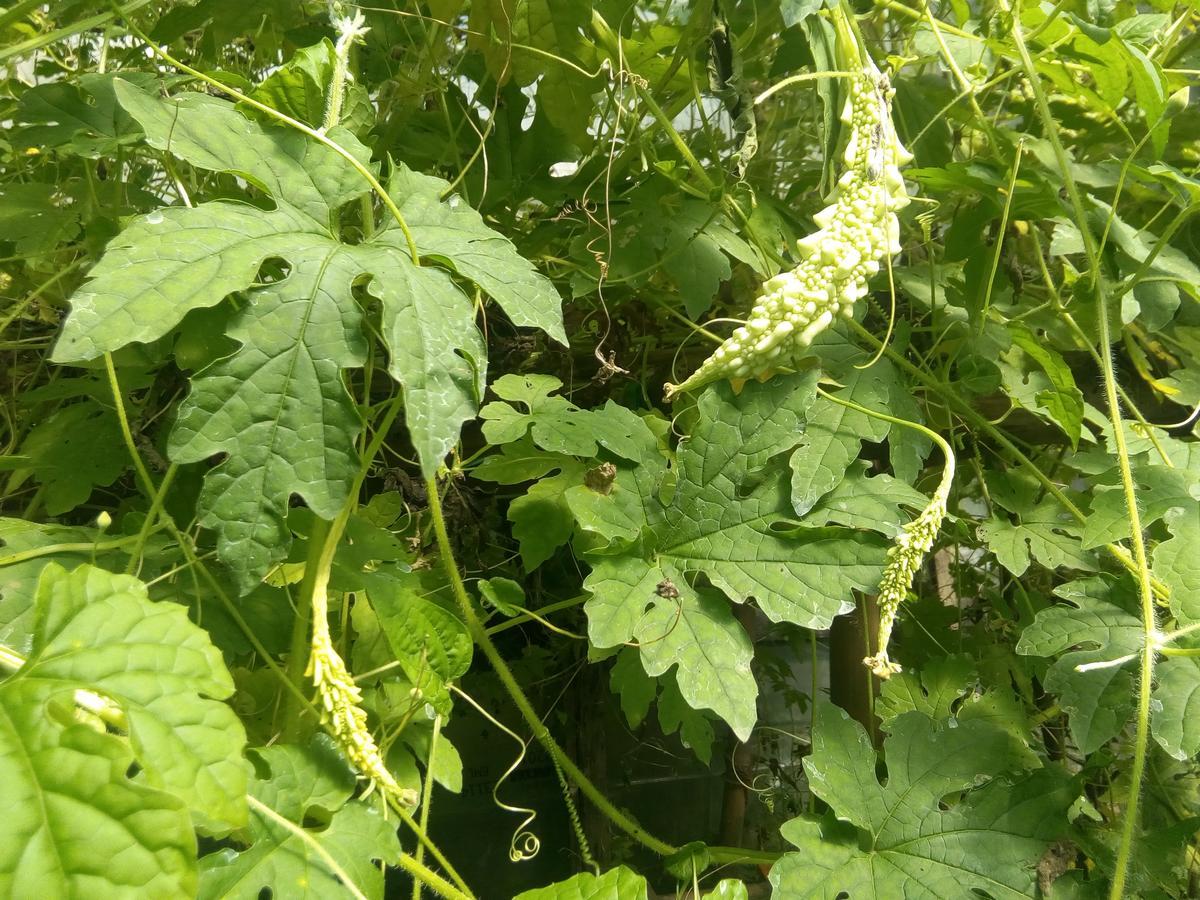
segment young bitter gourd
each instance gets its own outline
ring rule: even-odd
[[[846,167],[823,210],[813,217],[819,229],[796,243],[801,264],[766,281],[749,317],[691,376],[678,385],[666,384],[666,399],[726,378],[739,382],[754,377],[762,379],[796,362],[813,340],[840,315],[851,317],[856,301],[867,294],[869,280],[892,255],[900,251],[897,211],[910,203],[899,168],[913,159],[897,138],[890,115],[891,88],[887,78],[868,60],[863,62],[861,74],[852,80],[841,118],[851,129],[843,157]]]

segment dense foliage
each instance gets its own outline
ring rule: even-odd
[[[1193,214],[1200,209],[1200,119],[1186,88],[1200,73],[1199,10],[1166,0],[954,0],[920,5],[878,0],[425,0],[418,2],[16,0],[0,11],[0,338],[5,382],[0,412],[0,897],[491,897],[558,898],[1188,897],[1200,895],[1200,271]]]

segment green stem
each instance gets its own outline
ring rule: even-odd
[[[533,732],[534,737],[596,807],[624,832],[649,849],[664,857],[677,852],[677,848],[651,835],[607,799],[565,753],[549,733],[476,614],[457,567],[442,511],[437,478],[429,478],[426,482],[430,514],[443,565],[463,618],[474,641],[482,649],[514,704]]]
[[[332,523],[314,515],[308,541],[306,561],[295,609],[287,663],[287,677],[302,695],[306,695],[307,679],[305,673],[310,650],[309,626],[313,610],[313,597],[316,590],[321,559],[332,530]],[[294,693],[286,705],[282,737],[284,743],[296,743],[299,739],[304,706],[296,703]]]
[[[100,542],[88,542],[62,543],[30,548],[0,557],[0,568],[44,556],[68,553],[87,553],[105,551],[120,548],[138,540],[141,535],[131,535],[121,538]]]
[[[1138,817],[1140,795],[1149,743],[1151,694],[1155,661],[1157,622],[1154,599],[1137,498],[1117,394],[1106,305],[1102,294],[1098,299],[1097,319],[1104,386],[1114,437],[1122,485],[1131,531],[1131,541],[1137,569],[1143,633],[1133,762],[1130,772],[1129,798],[1123,819],[1121,837],[1110,894],[1113,899],[1122,897],[1132,852]]]
[[[588,598],[586,594],[552,603],[538,609],[536,616],[528,612],[505,621],[497,625],[485,628],[490,636],[541,618],[551,613],[583,604]]]
[[[178,464],[172,463],[168,468],[161,482],[136,538],[136,542],[126,566],[126,574],[132,574],[137,570],[148,537],[155,530],[153,526],[162,508],[166,494],[178,471]]]
[[[433,772],[435,767],[437,746],[440,737],[442,718],[437,714],[433,723],[428,756],[425,765],[425,781],[423,787],[421,799],[420,820],[419,825],[422,833],[428,834],[428,826],[434,780]],[[414,858],[417,864],[423,864],[425,845],[418,842]],[[421,890],[421,883],[414,879],[412,895],[412,900],[420,900]]]
[[[850,79],[860,77],[857,73],[842,71],[816,71],[818,72],[803,73],[787,77],[772,85],[754,98],[754,105],[758,105],[779,91],[794,84],[825,78],[837,79],[844,78]]]
[[[458,889],[407,854],[400,854],[398,865],[417,880],[421,881],[434,893],[449,900],[473,900],[472,895]]]
[[[387,796],[386,801],[390,809],[397,814],[401,820],[417,838],[420,846],[424,847],[449,876],[465,895],[470,895],[470,891],[465,882],[439,849],[428,837],[426,833],[403,805],[395,797]]]
[[[1013,38],[1032,89],[1047,138],[1051,144],[1082,236],[1097,304],[1098,351],[1101,356],[1103,383],[1130,528],[1136,577],[1138,581],[1143,633],[1133,758],[1129,781],[1129,790],[1110,893],[1114,900],[1123,896],[1137,828],[1140,796],[1149,744],[1151,694],[1158,632],[1153,589],[1138,506],[1136,489],[1126,443],[1113,362],[1108,310],[1108,288],[1103,278],[1097,249],[1087,221],[1085,209],[1044,90],[1022,36],[1018,12],[1011,14]],[[1153,251],[1138,272],[1144,271],[1154,255]],[[1008,10],[1007,0],[1000,0],[1002,8]]]
[[[1200,656],[1200,648],[1186,648],[1162,647],[1159,652],[1163,655],[1169,657],[1195,657]]]

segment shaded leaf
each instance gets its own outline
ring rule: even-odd
[[[720,597],[696,589],[691,579],[700,572],[729,599],[741,603],[752,596],[771,619],[822,628],[847,607],[851,590],[873,587],[882,571],[883,541],[844,529],[795,527],[791,520],[787,471],[772,460],[796,446],[803,416],[813,401],[812,374],[747,386],[737,397],[727,385],[717,385],[700,396],[698,423],[677,450],[677,483],[669,505],[656,495],[664,468],[656,453],[648,451],[643,464],[632,469],[622,465],[609,495],[575,489],[567,496],[582,528],[611,542],[587,555],[592,571],[584,585],[593,595],[586,605],[590,639],[596,647],[610,647],[637,639],[647,672],[660,675],[675,661],[682,663],[678,684],[689,703],[716,710],[744,738],[753,722],[753,680],[749,672],[750,643]]]
[[[1136,613],[1135,589],[1128,577],[1115,581],[1099,576],[1067,583],[1053,592],[1067,602],[1039,611],[1033,623],[1025,628],[1015,649],[1019,654],[1059,658],[1048,670],[1045,689],[1060,696],[1060,704],[1069,715],[1072,734],[1083,753],[1091,753],[1123,729],[1132,709],[1133,676],[1129,669],[1143,641],[1141,620]],[[1076,667],[1107,663],[1081,672]]]

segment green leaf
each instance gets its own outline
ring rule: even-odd
[[[247,765],[241,755],[246,735],[232,710],[218,700],[233,693],[233,681],[206,633],[190,623],[181,605],[150,602],[141,581],[85,565],[71,572],[48,563],[38,585],[32,649],[24,665],[0,686],[0,706],[6,726],[0,728],[0,802],[7,811],[0,848],[0,889],[5,895],[44,894],[71,896],[101,891],[105,896],[191,895],[195,885],[193,821],[210,833],[223,833],[246,822]],[[124,736],[108,732],[102,723],[74,711],[75,702],[86,695],[90,707],[107,706]],[[132,779],[126,778],[135,760],[139,771]]]
[[[291,538],[285,522],[291,494],[299,494],[316,514],[330,520],[340,512],[357,467],[354,440],[362,423],[340,378],[340,369],[363,364],[366,349],[357,331],[358,309],[340,304],[338,294],[347,289],[357,270],[353,259],[333,247],[316,259],[298,258],[290,277],[258,292],[256,302],[233,318],[229,334],[242,344],[234,354],[216,362],[194,377],[192,390],[182,404],[169,443],[170,458],[179,463],[198,463],[222,453],[226,460],[207,474],[200,498],[201,524],[218,532],[221,557],[233,566],[244,594],[285,554]]]
[[[512,77],[521,85],[528,85],[545,72],[562,66],[547,66],[539,55],[509,53],[505,48],[514,42],[566,57],[576,56],[583,42],[580,32],[590,26],[591,3],[584,0],[575,3],[563,4],[547,0],[481,0],[471,5],[469,46],[482,51],[490,72],[497,80]]]
[[[1200,657],[1169,657],[1161,661],[1155,669],[1156,684],[1152,698],[1152,728],[1155,738],[1167,753],[1178,760],[1190,759],[1200,752]]]
[[[1194,555],[1200,544],[1200,504],[1192,503],[1184,507],[1170,510],[1164,517],[1173,537],[1159,543],[1153,551],[1153,571],[1171,589],[1171,613],[1184,625],[1200,621],[1200,567],[1195,565]]]
[[[784,855],[773,867],[769,876],[777,897],[833,899],[842,896],[959,897],[975,888],[997,898],[1028,897],[1034,892],[1034,868],[1070,799],[1060,776],[1044,771],[1010,785],[998,777],[1014,763],[1015,743],[1003,733],[980,721],[938,723],[912,711],[894,720],[884,749],[888,765],[886,785],[877,781],[875,753],[864,730],[843,711],[823,701],[818,707],[812,753],[803,764],[813,792],[831,806],[831,814],[821,819],[799,817],[783,825],[782,835],[800,851]],[[967,798],[946,808],[946,796],[968,790]]]
[[[552,283],[519,254],[510,241],[486,225],[477,211],[456,195],[443,202],[441,198],[450,185],[445,180],[414,172],[401,164],[387,185],[389,192],[397,203],[412,233],[421,256],[447,263],[458,273],[474,282],[497,302],[515,325],[539,328],[565,347],[568,343],[562,321],[561,300]],[[407,252],[407,246],[397,225],[391,221],[377,238]]]
[[[74,237],[78,230],[79,213],[68,205],[68,201],[54,184],[31,183],[10,183],[0,186],[0,241],[12,241],[17,253],[33,255],[49,251],[57,245]]]
[[[703,895],[703,900],[749,900],[749,895],[747,887],[744,882],[733,879],[722,879],[709,891]]]
[[[1116,581],[1098,575],[1059,586],[1053,593],[1068,602],[1043,609],[1022,633],[1015,649],[1018,654],[1058,658],[1046,673],[1045,688],[1060,697],[1060,705],[1069,714],[1072,734],[1083,753],[1091,753],[1117,734],[1126,723],[1132,708],[1133,677],[1128,666],[1143,644],[1142,624],[1136,612],[1135,588],[1128,577]],[[1078,665],[1093,667],[1078,671]]]
[[[1082,429],[1083,411],[1083,395],[1076,385],[1070,368],[1059,353],[1027,329],[1017,326],[1010,326],[1009,330],[1013,343],[1038,364],[1049,379],[1051,389],[1038,391],[1035,398],[1039,406],[1045,410],[1053,422],[1061,428],[1070,440],[1073,449],[1077,449]]]
[[[409,586],[399,581],[392,581],[390,585],[375,587],[370,594],[370,601],[376,612],[388,642],[405,675],[422,693],[426,701],[445,716],[449,714],[451,703],[447,685],[462,676],[470,667],[473,644],[462,621],[451,612],[419,594]]]
[[[298,49],[288,61],[273,71],[252,93],[254,99],[313,127],[322,126],[336,63],[336,48],[327,38],[314,45]],[[348,81],[343,88],[345,92],[339,124],[356,133],[370,124],[374,114],[364,86]],[[247,114],[262,116],[258,111],[247,109]]]
[[[598,876],[588,872],[581,873],[561,882],[521,893],[515,900],[647,900],[647,884],[644,878],[628,868],[622,866]]]
[[[657,676],[679,661],[678,683],[689,704],[715,710],[744,738],[753,723],[755,685],[749,671],[750,644],[720,596],[696,589],[690,579],[699,572],[735,603],[754,597],[769,618],[822,629],[847,608],[852,589],[868,589],[878,582],[884,558],[881,539],[839,528],[800,528],[792,526],[787,472],[776,459],[795,446],[803,415],[813,402],[813,374],[749,385],[735,398],[729,385],[717,385],[699,397],[699,421],[677,452],[678,481],[669,505],[656,495],[665,468],[651,451],[633,471],[622,465],[609,495],[577,487],[567,495],[581,527],[613,543],[586,556],[593,569],[584,584],[593,595],[586,605],[591,643],[604,649],[637,639],[646,671]]]
[[[35,554],[0,566],[0,644],[27,655],[32,646],[37,582],[48,560],[72,569],[84,563],[101,564],[110,569],[119,569],[128,557],[119,548],[103,547],[108,538],[96,529],[49,524],[38,524],[14,518],[0,518],[0,542],[3,548],[0,558],[6,560],[11,556]]]
[[[567,543],[570,539],[574,522],[572,511],[566,499],[567,492],[582,483],[587,468],[574,460],[563,459],[558,473],[541,479],[524,494],[510,502],[507,517],[512,524],[512,535],[517,539],[523,566],[526,572],[531,572],[551,557],[557,548]]]
[[[1142,527],[1146,528],[1161,519],[1173,507],[1191,508],[1200,498],[1200,484],[1195,471],[1169,467],[1165,465],[1143,465],[1135,467],[1133,474]],[[1091,513],[1084,527],[1083,546],[1088,549],[1129,538],[1131,529],[1124,491],[1119,485],[1102,485],[1095,489]]]
[[[1065,567],[1093,571],[1097,566],[1094,554],[1080,549],[1082,527],[1053,500],[1048,499],[1022,512],[1019,523],[1013,523],[998,514],[979,526],[979,534],[1002,565],[1013,574],[1019,576],[1025,573],[1033,559],[1050,570]]]
[[[164,336],[190,310],[213,306],[235,291],[251,289],[265,260],[282,257],[291,267],[283,279],[254,289],[228,327],[241,347],[197,374],[169,442],[173,459],[187,464],[222,453],[227,460],[209,474],[200,503],[200,522],[217,531],[220,556],[235,570],[243,594],[286,555],[290,538],[283,520],[291,495],[301,495],[317,515],[330,520],[340,511],[357,468],[355,438],[362,424],[342,381],[341,371],[364,364],[367,346],[352,285],[367,273],[383,307],[382,323],[392,373],[404,388],[408,423],[425,475],[432,476],[457,437],[461,423],[475,414],[487,360],[470,301],[442,270],[415,267],[402,248],[389,248],[386,234],[369,244],[342,244],[337,227],[337,208],[366,191],[365,181],[341,156],[291,129],[258,125],[228,104],[200,94],[183,94],[165,103],[118,81],[117,97],[145,130],[148,142],[202,168],[236,174],[275,200],[272,211],[222,200],[187,209],[158,210],[142,217],[118,236],[76,296],[54,354],[58,361],[89,359],[133,341],[149,342]],[[497,250],[488,278],[505,278],[519,265]],[[335,128],[330,135],[363,160],[369,154],[348,132]],[[439,216],[437,195],[419,198],[424,218]],[[496,239],[480,222],[472,237],[480,245]],[[445,205],[447,218],[462,218]]]
[[[610,689],[619,696],[622,711],[631,728],[637,728],[645,718],[657,693],[657,681],[646,674],[639,661],[638,648],[626,647],[620,650],[610,673]]]
[[[872,529],[892,539],[900,532],[900,527],[913,518],[905,509],[919,512],[929,503],[928,498],[905,483],[886,474],[868,476],[869,463],[855,460],[849,467],[844,477],[832,491],[821,498],[804,519],[805,523],[816,526],[830,524],[836,524],[858,529]]]
[[[401,851],[394,827],[372,805],[359,801],[348,801],[354,790],[355,776],[328,738],[319,736],[307,747],[284,745],[256,750],[267,771],[250,785],[250,794],[295,826],[289,829],[253,806],[244,838],[245,850],[221,849],[200,859],[200,898],[230,898],[234,900],[257,900],[265,890],[274,896],[304,898],[343,897],[352,895],[310,843],[319,844],[368,898],[383,897],[383,874],[374,861],[397,864]],[[302,829],[308,835],[308,842],[295,834]]]
[[[183,608],[173,603],[151,603],[144,585],[132,577],[115,575],[88,565],[69,572],[52,563],[43,572],[37,593],[34,640],[31,655],[19,675],[47,692],[78,684],[118,703],[125,715],[132,745],[148,785],[180,796],[192,811],[198,824],[210,832],[226,831],[245,821],[244,792],[248,768],[240,754],[246,735],[231,708],[219,701],[232,695],[235,686],[208,634],[190,623]]]
[[[487,357],[486,346],[474,322],[473,306],[444,270],[413,266],[408,258],[394,251],[375,254],[366,264],[376,275],[369,289],[383,301],[381,329],[390,354],[389,372],[404,388],[406,421],[426,479],[434,476],[442,462],[457,441],[462,424],[474,417],[484,389]]]
[[[472,476],[481,480],[507,485],[513,485],[538,479],[561,467],[564,458],[560,455],[548,453],[533,446],[531,439],[525,439],[501,445],[498,452],[486,457],[476,466],[469,470]]]
[[[1029,743],[1030,724],[1020,701],[1007,689],[981,690],[974,661],[964,654],[928,660],[919,672],[907,669],[884,682],[876,706],[876,711],[886,730],[892,721],[907,712],[917,711],[938,722],[954,719],[959,722],[982,721],[1011,736],[1018,746]],[[1022,759],[1023,765],[1030,768],[1037,767],[1037,756],[1029,751]]]
[[[959,701],[972,690],[975,677],[975,666],[969,657],[958,655],[930,661],[919,672],[906,670],[884,681],[876,705],[876,711],[886,729],[894,719],[907,712],[918,711],[935,720],[948,719],[954,712]]]
[[[630,437],[631,432],[641,432],[644,428],[636,413],[611,401],[601,410],[585,410],[552,393],[562,388],[562,382],[554,376],[506,374],[491,385],[492,391],[506,402],[489,402],[480,411],[480,417],[484,419],[483,432],[490,444],[504,444],[521,440],[528,431],[536,445],[546,451],[587,458],[596,457],[599,446],[628,461],[640,458],[643,448],[638,441]]]
[[[684,696],[677,679],[668,675],[660,680],[662,689],[657,704],[657,715],[661,731],[667,735],[678,733],[680,740],[684,747],[690,749],[705,766],[710,765],[714,733],[711,723],[704,713],[696,709]]]
[[[511,579],[499,577],[484,579],[479,582],[479,590],[484,600],[504,616],[512,617],[522,614],[526,608],[527,604],[524,590],[519,583]]]
[[[818,396],[808,417],[801,445],[791,457],[792,479],[792,503],[797,514],[802,516],[808,513],[821,498],[839,484],[851,462],[857,458],[863,440],[881,442],[889,432],[889,424]],[[844,387],[837,395],[868,408],[887,412],[888,389],[881,375],[883,363],[878,363],[868,370],[854,370],[843,380]]]
[[[129,459],[115,413],[93,402],[82,402],[63,407],[30,430],[21,446],[21,452],[30,458],[32,474],[44,488],[43,497],[47,516],[60,516],[87,502],[95,488],[110,486],[127,467]]]
[[[40,84],[24,92],[15,117],[16,121],[14,145],[21,148],[54,148],[91,158],[114,154],[121,147],[135,142],[142,136],[137,124],[118,104],[113,90],[118,81],[127,81],[149,88],[157,79],[152,73],[123,71],[109,74],[86,73],[79,76],[77,83],[62,81]]]

